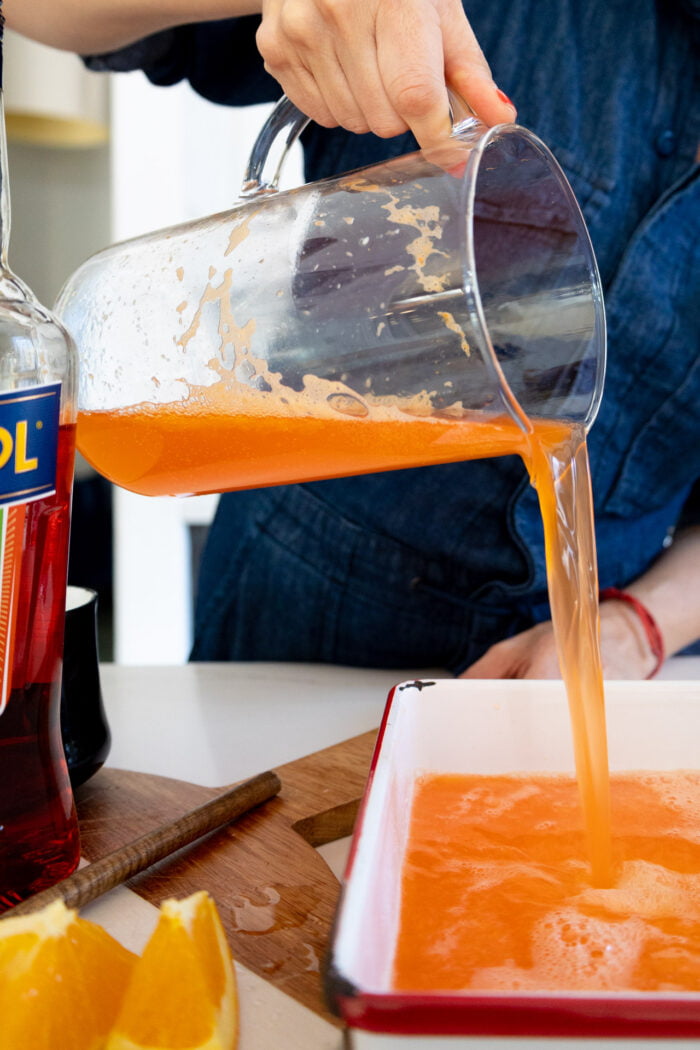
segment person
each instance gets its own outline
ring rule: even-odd
[[[8,25],[32,37],[82,53],[92,69],[141,70],[158,86],[186,80],[206,99],[233,106],[274,100],[283,90],[313,120],[303,137],[306,178],[314,180],[434,144],[449,131],[448,83],[487,125],[516,116],[551,147],[575,191],[591,234],[606,295],[609,353],[604,398],[588,439],[593,484],[600,587],[622,589],[644,608],[617,599],[601,606],[601,646],[606,677],[643,678],[656,666],[643,611],[657,624],[667,654],[678,652],[700,637],[700,193],[696,150],[700,139],[697,48],[700,31],[699,0],[545,0],[405,0],[204,0],[193,8],[179,0],[4,0]],[[201,564],[193,660],[296,660],[397,668],[438,667],[469,677],[555,677],[558,671],[547,597],[541,524],[536,498],[519,459],[501,458],[222,495]]]

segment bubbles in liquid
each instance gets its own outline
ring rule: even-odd
[[[613,888],[601,890],[589,888],[576,898],[577,904],[598,906],[611,914],[633,914],[653,920],[683,916],[685,920],[700,921],[700,881],[696,873],[686,874],[668,869],[639,859],[624,864],[621,875]]]
[[[611,921],[581,914],[573,909],[564,908],[547,914],[533,929],[532,938],[533,968],[525,969],[510,962],[502,966],[478,969],[473,974],[471,986],[483,989],[517,989],[568,988],[609,990],[629,987],[646,935],[646,928],[642,920],[632,917],[624,921]]]
[[[363,418],[369,415],[369,408],[360,398],[350,394],[342,393],[334,393],[327,397],[327,402],[330,407],[341,414],[358,418]]]
[[[549,913],[533,931],[533,957],[537,970],[556,986],[558,980],[563,987],[593,987],[607,989],[629,986],[647,933],[643,920],[633,917],[620,922],[585,915],[572,910]]]
[[[491,791],[488,786],[480,786],[468,791],[464,792],[457,807],[457,812],[470,816],[473,822],[489,827],[494,819],[497,819],[512,811],[528,799],[535,798],[540,794],[540,788],[535,784],[524,780],[520,783],[514,781],[511,790],[506,794]]]

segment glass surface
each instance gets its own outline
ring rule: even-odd
[[[602,390],[605,356],[603,306],[595,260],[581,214],[565,178],[548,149],[526,130],[509,124],[489,130],[469,119],[441,149],[416,153],[287,192],[275,193],[269,183],[229,212],[132,240],[89,259],[67,283],[56,307],[77,341],[81,358],[79,447],[90,462],[114,482],[150,494],[218,491],[514,452],[531,420],[591,424]],[[315,455],[320,441],[352,420],[355,430],[338,438],[338,454]],[[262,132],[263,156],[286,129]],[[388,427],[410,422],[415,429],[390,440]],[[459,433],[445,438],[444,425],[467,424]],[[419,435],[428,420],[441,426]],[[371,423],[387,433],[369,437]],[[237,449],[247,468],[235,469]]]

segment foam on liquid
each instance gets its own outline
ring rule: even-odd
[[[571,777],[492,777],[449,775],[426,776],[417,785],[402,881],[402,908],[395,962],[394,987],[407,989],[560,990],[698,990],[700,975],[700,772],[616,774],[611,780],[614,824],[613,885],[607,889],[591,886],[576,786]]]

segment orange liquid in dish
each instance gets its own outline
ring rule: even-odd
[[[393,981],[394,988],[416,990],[623,990],[696,991],[700,982],[700,772],[616,774],[611,779],[613,823],[616,827],[613,888],[592,888],[576,784],[571,777],[429,775],[417,784],[402,880],[402,907]]]
[[[421,415],[420,404],[367,411],[357,399],[341,394],[319,397],[312,414],[300,403],[253,392],[244,400],[223,382],[194,390],[188,402],[157,406],[143,403],[120,411],[83,413],[78,422],[78,448],[99,472],[120,486],[149,496],[217,492],[511,454],[521,455],[538,492],[544,527],[549,589],[559,655],[571,712],[577,769],[594,881],[602,886],[610,881],[610,830],[607,756],[602,675],[598,642],[597,578],[592,503],[585,434],[581,427],[561,422],[533,421],[529,434],[510,417],[470,413],[457,417]]]

